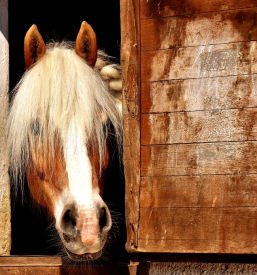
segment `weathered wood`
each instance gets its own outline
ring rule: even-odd
[[[142,72],[141,77],[143,82],[148,81],[155,81],[177,79],[212,77],[236,75],[249,74],[257,73],[257,52],[256,48],[257,42],[248,42],[195,47],[173,49],[142,52],[141,54],[142,60],[141,64]]]
[[[140,88],[140,47],[139,4],[139,0],[121,0],[121,21],[123,22],[121,25],[121,62],[123,82],[123,101],[125,106],[123,108],[123,114],[126,118],[126,127],[124,127],[124,161],[126,185],[126,212],[127,234],[127,240],[126,249],[131,252],[137,247],[137,241],[139,213],[139,203],[137,193],[139,192],[140,180]]]
[[[208,175],[223,174],[248,174],[257,173],[257,142],[249,142],[210,143],[198,144],[183,144],[169,145],[143,146],[141,149],[142,164],[141,162],[141,176],[154,176],[177,175],[199,175],[204,174]]]
[[[144,20],[141,25],[142,31],[141,41],[142,45],[141,47],[142,51],[150,50],[165,49],[176,47],[198,46],[203,45],[248,41],[257,40],[257,31],[256,18],[257,8],[253,8],[251,9],[228,11],[230,12],[225,11],[213,13],[205,13],[201,14],[175,17],[146,20]]]
[[[8,25],[9,21],[8,16],[8,0],[0,0],[0,222],[0,255],[9,255],[11,248],[11,222],[10,224],[11,216],[10,189],[10,181],[8,172],[9,162],[9,157],[7,135],[7,121],[9,110],[9,53],[8,32],[9,34]]]
[[[142,125],[141,143],[145,145],[152,144],[163,144],[186,143],[209,142],[232,141],[238,141],[257,140],[257,108],[251,109],[237,109],[231,110],[209,111],[184,112],[176,113],[153,114],[147,115],[142,115],[141,121]]]
[[[116,265],[114,266],[106,266],[102,267],[92,266],[84,266],[50,267],[43,266],[31,267],[33,266],[27,267],[12,267],[14,266],[8,267],[0,267],[0,274],[3,275],[15,275],[19,274],[26,275],[33,275],[37,274],[44,275],[71,275],[69,274],[83,275],[87,274],[88,275],[118,275],[122,274],[126,275],[130,275],[128,268],[126,265]]]
[[[167,0],[141,0],[140,4],[141,4],[141,19],[164,17],[189,14],[211,12],[215,11],[228,10],[239,9],[251,7],[257,7],[256,0],[239,0],[241,1],[229,0],[224,1],[222,0],[171,0],[173,1]]]
[[[257,207],[252,207],[242,208],[238,207],[236,208],[173,208],[141,209],[140,214],[139,247],[139,251],[166,252],[176,253],[189,252],[222,253],[256,253],[257,249],[256,233],[257,221]]]
[[[147,83],[143,83],[141,92],[142,94],[142,113],[174,112],[179,111],[213,110],[216,109],[226,109],[252,107],[257,107],[257,75],[247,75],[245,76],[236,76],[212,78],[192,79]]]
[[[250,207],[257,206],[257,175],[212,175],[210,176],[188,176],[154,177],[142,177],[141,180],[140,203],[140,208],[175,207],[236,207],[241,206]]]
[[[124,90],[124,158],[126,175],[126,209],[129,217],[127,225],[129,231],[127,249],[132,252],[207,253],[256,253],[257,249],[256,235],[257,221],[257,143],[256,139],[257,103],[257,42],[257,29],[256,24],[257,2],[252,0],[234,1],[208,0],[162,0],[140,0],[141,18],[137,17],[136,29],[141,36],[142,46],[137,39],[138,52],[141,74],[128,57],[121,59],[131,63],[131,71],[125,70],[123,74],[130,88]],[[127,9],[132,6],[129,1],[126,5],[126,21],[132,26],[131,19],[140,9]],[[121,24],[128,38],[134,34],[129,25]],[[141,102],[138,90],[131,89],[141,82]],[[141,109],[141,120],[137,118],[138,123],[132,124],[131,117],[138,117]],[[133,56],[133,52],[126,51],[127,55]],[[168,18],[159,17],[177,16]],[[138,170],[140,164],[140,175]]]
[[[156,253],[152,253],[146,252],[148,253],[136,253],[130,254],[130,258],[134,261],[144,261],[157,262],[161,263],[164,262],[168,262],[175,263],[173,262],[205,263],[240,263],[247,264],[257,263],[257,259],[256,255],[252,254],[231,254],[197,253],[161,253],[163,252]],[[155,241],[148,240],[149,247],[153,247],[150,245]],[[142,245],[146,245],[142,241],[141,239]]]
[[[139,264],[130,264],[129,266],[128,264],[129,275],[137,275],[138,265]]]
[[[17,256],[2,256],[4,257],[0,257],[0,267],[7,266],[54,266],[60,266],[62,265],[62,261],[61,257],[55,256],[41,256],[43,257],[35,256],[36,257],[30,256],[25,257]]]

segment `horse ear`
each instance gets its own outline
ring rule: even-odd
[[[75,50],[76,54],[82,58],[87,62],[89,66],[94,67],[95,64],[97,59],[97,41],[95,33],[91,26],[85,21],[83,21],[81,25],[81,27],[76,40],[75,46]]]
[[[44,55],[46,51],[46,47],[42,37],[39,32],[36,25],[34,23],[27,32],[25,37],[24,40],[24,56],[26,69],[28,69]]]

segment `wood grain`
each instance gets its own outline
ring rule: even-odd
[[[141,151],[141,176],[155,176],[178,175],[199,175],[206,174],[204,175],[227,174],[250,174],[257,173],[257,142],[249,142],[208,143],[198,144],[182,144],[170,145],[142,146]]]
[[[60,266],[62,265],[62,261],[61,257],[55,256],[30,256],[26,257],[16,256],[4,256],[0,257],[0,267],[5,266]]]
[[[118,275],[122,274],[126,275],[130,275],[129,271],[128,266],[124,265],[116,265],[114,266],[106,266],[102,267],[92,266],[81,266],[53,267],[41,266],[20,267],[14,266],[4,267],[0,267],[0,274],[3,275],[15,275],[19,274],[24,275],[33,275],[37,274],[44,275],[71,275],[69,274],[83,275],[87,274],[88,275]]]
[[[141,34],[142,51],[173,48],[178,47],[198,46],[203,45],[226,43],[232,43],[244,41],[252,41],[257,39],[257,23],[256,25],[257,8],[252,8],[252,9],[229,11],[225,11],[213,13],[208,13],[193,15],[146,20],[142,21],[141,26],[142,30]]]
[[[137,246],[138,238],[137,239],[139,214],[139,203],[138,196],[140,181],[140,89],[140,37],[139,14],[139,0],[121,0],[121,21],[123,22],[121,25],[121,62],[123,82],[123,99],[124,131],[124,168],[126,184],[126,213],[127,235],[127,240],[126,249],[130,252],[134,250]]]
[[[150,81],[154,81],[178,79],[200,78],[207,77],[229,76],[234,75],[250,74],[257,73],[257,52],[256,48],[257,42],[243,42],[241,43],[225,44],[206,46],[184,48],[142,52],[141,54],[142,58],[141,67],[142,72],[141,76],[143,82]]]
[[[145,145],[154,144],[163,144],[186,143],[209,142],[232,141],[238,141],[257,140],[257,108],[251,109],[243,109],[212,111],[180,112],[180,113],[149,114],[142,115],[142,125],[141,144]]]
[[[243,208],[237,207],[235,208],[173,208],[141,209],[139,237],[140,238],[139,247],[139,251],[166,252],[189,252],[222,253],[256,253],[257,249],[256,229],[257,227],[257,207],[251,207]]]
[[[237,240],[236,236],[235,239],[230,241],[215,239],[204,240],[198,239],[193,240],[181,239],[173,239],[169,240],[151,239],[139,239],[139,245],[138,252],[147,252],[149,255],[149,251],[155,253],[156,257],[151,257],[156,261],[161,261],[161,257],[159,258],[157,253],[166,253],[167,257],[169,254],[167,253],[175,253],[175,255],[179,255],[179,253],[189,253],[190,255],[188,262],[201,262],[201,257],[209,252],[209,259],[208,263],[213,261],[213,254],[218,258],[217,262],[223,262],[227,255],[236,255],[238,256],[244,254],[248,256],[256,254],[257,247],[256,246],[256,241],[251,239],[252,236],[254,239],[254,234],[250,235],[248,240]],[[148,254],[145,258],[150,258]],[[198,229],[199,235],[201,231]],[[246,257],[244,260],[248,262]]]
[[[140,206],[142,208],[177,207],[220,207],[257,206],[257,175],[213,175],[209,176],[192,176],[158,177],[141,177]]]
[[[190,14],[211,12],[225,10],[229,10],[246,8],[251,7],[256,7],[257,5],[255,0],[239,0],[241,1],[229,0],[224,1],[222,0],[171,0],[173,1],[167,0],[141,0],[140,5],[141,3],[141,18],[143,19],[163,17]]]
[[[234,76],[226,77],[208,78],[196,79],[180,80],[148,83],[143,83],[141,92],[142,94],[142,100],[141,109],[142,113],[174,112],[179,111],[213,110],[222,109],[227,109],[251,107],[257,107],[257,75],[247,75],[245,76]]]

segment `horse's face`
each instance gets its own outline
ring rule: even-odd
[[[100,195],[102,190],[109,159],[107,144],[103,155],[100,160],[99,153],[92,144],[84,144],[81,134],[82,128],[79,133],[72,128],[68,130],[66,142],[63,146],[56,145],[54,149],[54,154],[47,152],[47,148],[40,150],[31,151],[26,167],[26,174],[30,190],[33,197],[40,205],[47,207],[56,221],[56,228],[59,234],[63,244],[70,258],[74,260],[89,260],[98,258],[107,238],[107,234],[110,229],[112,224],[110,212]],[[78,55],[86,60],[90,66],[94,66],[97,54],[95,34],[90,26],[85,22],[83,22],[76,42],[75,50]],[[36,27],[32,26],[26,35],[25,40],[25,62],[27,69],[45,54],[45,46],[43,40]]]
[[[74,260],[89,260],[99,257],[106,240],[108,231],[110,230],[112,224],[110,212],[100,195],[103,185],[105,177],[105,172],[108,166],[109,156],[107,147],[101,162],[102,168],[102,172],[99,176],[100,164],[99,154],[91,148],[81,144],[80,151],[76,150],[73,151],[72,144],[70,144],[70,148],[67,148],[66,159],[63,152],[60,148],[56,147],[55,154],[51,161],[47,160],[45,152],[41,154],[32,152],[26,171],[29,187],[33,198],[40,204],[49,208],[49,212],[56,218],[56,228],[69,256]]]

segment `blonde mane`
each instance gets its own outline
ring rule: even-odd
[[[78,129],[84,129],[83,136],[85,144],[93,144],[99,148],[100,158],[103,154],[106,141],[106,133],[108,130],[108,120],[113,124],[115,138],[120,146],[122,139],[122,125],[120,108],[121,82],[119,68],[106,62],[106,57],[103,53],[99,52],[95,69],[93,69],[86,64],[84,60],[77,56],[71,43],[63,42],[48,44],[46,53],[34,66],[25,73],[13,91],[14,97],[11,106],[8,124],[9,135],[10,163],[11,161],[10,169],[12,176],[17,179],[22,175],[23,165],[27,161],[31,151],[52,152],[52,157],[54,154],[54,147],[57,141],[60,146],[66,143],[68,130],[71,125],[75,125]]]

